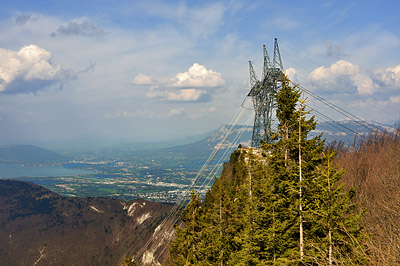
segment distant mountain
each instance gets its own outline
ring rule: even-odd
[[[243,146],[250,146],[251,144],[253,126],[248,126],[238,125],[231,129],[231,126],[227,125],[223,125],[217,130],[211,133],[208,137],[196,142],[184,145],[168,148],[166,150],[183,153],[192,156],[207,156],[220,145],[220,143],[225,137],[228,131],[233,130],[231,134],[224,142],[221,147],[222,152],[228,148],[232,147],[236,148],[240,144]],[[327,143],[334,141],[342,141],[346,144],[353,143],[354,137],[365,136],[374,131],[378,131],[395,132],[395,127],[374,122],[354,121],[334,121],[332,122],[322,122],[317,124],[317,129],[311,132],[310,136],[315,136],[322,133]]]
[[[107,198],[79,198],[63,197],[44,188],[27,182],[6,180],[0,180],[0,265],[117,265],[126,253],[135,254],[143,247],[149,237],[156,233],[160,229],[159,224],[174,205],[138,200],[126,202],[122,200]],[[164,252],[165,242],[170,240],[165,240],[157,243],[156,249],[145,253],[148,261]],[[160,260],[164,259],[165,255],[161,255]],[[148,265],[144,263],[140,265]]]
[[[325,122],[321,122],[317,125],[317,129],[315,131],[311,132],[311,136],[314,136],[318,134],[322,133],[324,138],[326,138],[326,143],[334,141],[342,141],[345,145],[349,145],[353,143],[354,138],[359,138],[367,135],[374,131],[387,132],[394,132],[396,127],[392,126],[386,125],[380,123],[369,121],[339,121]]]
[[[0,146],[0,162],[4,162],[27,163],[39,163],[60,162],[68,161],[68,157],[59,154],[52,151],[41,148],[36,146],[28,145],[8,145],[6,146]]]
[[[137,158],[143,160],[153,160],[160,163],[160,167],[173,168],[183,166],[187,169],[197,170],[201,167],[212,152],[217,149],[228,133],[231,131],[231,134],[226,138],[225,142],[221,145],[220,149],[213,162],[218,162],[223,156],[225,160],[229,159],[230,152],[240,144],[243,146],[250,146],[251,142],[253,127],[249,126],[237,125],[233,128],[229,125],[222,125],[220,128],[212,132],[207,136],[202,139],[195,142],[177,146],[169,147],[160,147],[156,148],[149,146],[145,149],[138,150],[122,149],[115,148],[113,151],[114,154],[118,154],[122,158]],[[380,124],[375,122],[347,121],[337,121],[333,122],[322,122],[317,125],[317,129],[310,134],[312,137],[322,133],[327,143],[334,141],[343,141],[346,145],[350,145],[353,141],[354,137],[367,135],[374,130],[380,130],[393,131],[395,127]]]
[[[199,156],[204,156],[213,150],[219,148],[220,142],[222,144],[220,148],[223,150],[233,146],[237,147],[240,143],[245,146],[251,145],[252,127],[248,126],[238,125],[232,128],[230,125],[222,125],[219,129],[213,132],[208,136],[201,140],[188,144],[169,148],[166,150],[175,151],[179,151],[183,153],[188,153],[192,155]],[[225,138],[225,141],[222,143],[222,142]],[[226,136],[229,134],[228,138]]]

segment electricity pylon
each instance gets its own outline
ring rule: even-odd
[[[274,52],[273,61],[270,60],[265,45],[263,45],[264,57],[264,63],[262,76],[261,80],[258,80],[251,61],[249,61],[250,75],[250,81],[251,89],[248,95],[252,98],[255,112],[252,140],[252,147],[258,148],[262,141],[269,143],[272,140],[270,135],[275,109],[275,94],[280,89],[284,74],[283,71],[283,67],[278,45],[277,38],[275,38],[274,47]]]

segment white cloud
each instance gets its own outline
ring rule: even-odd
[[[225,85],[225,81],[219,73],[210,69],[209,71],[205,66],[195,63],[185,72],[179,73],[173,78],[169,79],[155,78],[151,78],[148,76],[141,73],[136,76],[132,81],[135,85],[156,84],[150,87],[146,95],[147,98],[155,98],[163,101],[186,102],[199,102],[210,101],[212,98],[211,94],[217,89]],[[162,86],[165,89],[158,89]]]
[[[200,98],[205,92],[204,90],[200,90],[192,88],[193,89],[183,89],[176,92],[168,92],[166,99],[170,101],[196,101],[200,99]]]
[[[368,95],[373,95],[380,98],[382,100],[388,100],[392,96],[394,91],[398,91],[400,88],[400,65],[390,68],[376,70],[372,70],[368,73],[361,73],[359,67],[347,61],[340,60],[328,67],[320,67],[311,72],[309,76],[309,80],[314,87],[326,92],[331,91],[339,92],[344,91],[352,93],[356,87],[357,94],[365,96]]]
[[[187,71],[182,73],[178,73],[174,79],[172,84],[169,86],[174,87],[217,87],[224,86],[225,82],[220,73],[216,72],[212,70],[207,70],[206,67],[195,62]]]
[[[191,102],[200,101],[206,94],[205,90],[201,89],[189,88],[191,89],[181,89],[172,91],[170,90],[160,90],[156,88],[152,87],[146,94],[146,98],[157,98],[163,101]]]
[[[309,79],[314,86],[318,88],[324,88],[324,90],[330,90],[334,91],[343,90],[352,90],[355,86],[359,94],[373,94],[377,88],[377,86],[370,77],[359,73],[360,71],[358,66],[344,60],[339,60],[333,64],[329,67],[320,67],[311,72],[309,76]]]
[[[374,72],[373,76],[375,80],[383,86],[384,86],[389,89],[399,89],[400,87],[400,65],[396,65],[398,66],[391,68],[387,68],[383,70],[379,70]]]
[[[35,45],[23,46],[19,51],[6,50],[0,48],[0,91],[12,93],[33,92],[44,88],[56,83],[62,84],[64,80],[76,78],[76,74],[71,71],[66,71],[59,65],[53,64],[51,60],[52,57],[50,52]]]
[[[322,66],[314,70],[310,75],[310,79],[315,81],[319,80],[336,78],[342,76],[351,76],[357,74],[359,70],[358,66],[354,65],[351,63],[344,60],[339,60],[327,68]]]
[[[297,77],[297,70],[294,68],[289,68],[284,71],[286,76],[293,82],[297,82],[298,78]]]
[[[182,114],[184,110],[184,108],[174,108],[170,110],[168,114],[168,117],[177,116]]]
[[[368,94],[373,94],[376,90],[378,87],[377,85],[371,78],[364,75],[358,74],[356,74],[352,79],[354,83],[354,84],[357,88],[358,93],[363,95]]]
[[[133,84],[138,85],[145,85],[152,84],[152,81],[150,77],[145,75],[141,73],[140,73],[134,77],[132,81]]]

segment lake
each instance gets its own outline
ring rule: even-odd
[[[92,174],[95,173],[94,171],[77,169],[71,169],[59,166],[27,166],[18,164],[14,164],[0,163],[0,178],[5,178],[28,177],[40,177],[55,176],[53,177],[60,176],[72,176]]]

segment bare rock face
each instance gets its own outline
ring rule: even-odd
[[[138,200],[126,202],[122,200],[109,198],[83,198],[63,197],[44,188],[27,182],[6,180],[0,180],[0,265],[117,265],[125,255],[135,255],[143,252],[141,260],[149,265],[161,264],[167,253],[167,245],[173,234],[172,226],[160,226],[174,205]],[[159,241],[146,245],[150,236]],[[166,238],[164,234],[168,234]]]

